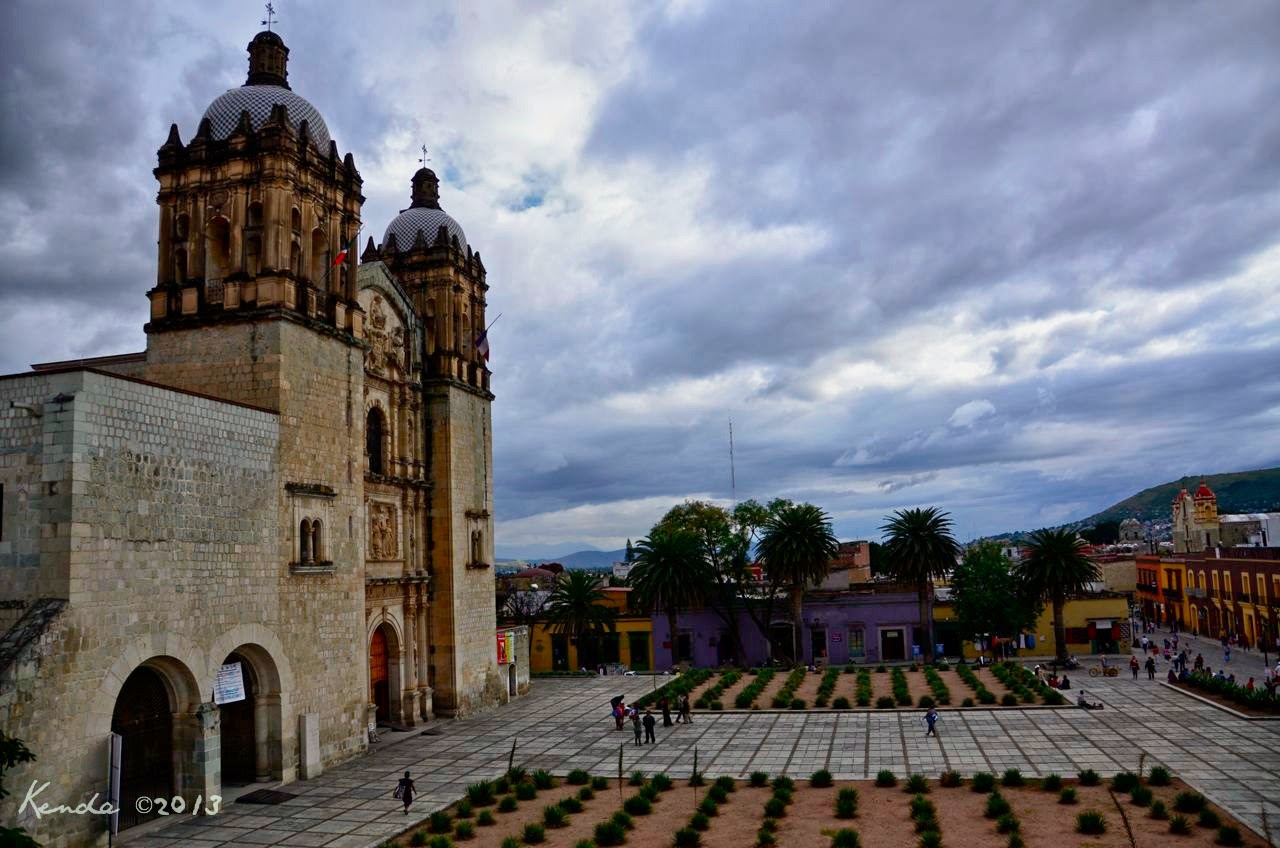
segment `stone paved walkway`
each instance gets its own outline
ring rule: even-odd
[[[601,774],[616,774],[619,744],[623,746],[624,768],[689,775],[696,746],[699,768],[707,774],[743,776],[754,770],[803,777],[825,766],[839,779],[870,778],[881,769],[935,775],[948,767],[966,773],[1018,768],[1030,776],[1092,768],[1104,774],[1137,767],[1144,752],[1147,767],[1162,763],[1259,832],[1263,804],[1274,829],[1280,824],[1280,721],[1249,722],[1143,679],[1136,682],[1126,678],[1083,681],[1091,699],[1106,703],[1104,711],[1050,710],[944,711],[938,739],[926,738],[918,712],[695,714],[695,724],[659,730],[657,746],[632,747],[630,732],[615,732],[606,711],[610,694],[639,695],[649,685],[647,677],[538,681],[527,699],[473,719],[438,724],[443,734],[416,737],[329,770],[319,778],[286,787],[300,797],[275,807],[234,804],[216,817],[187,819],[124,843],[139,848],[232,848],[236,846],[372,846],[459,798],[468,783],[503,773],[514,738],[518,764],[562,774],[577,766]],[[407,818],[390,794],[404,770],[411,771],[422,794]]]

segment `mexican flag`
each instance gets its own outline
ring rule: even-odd
[[[338,252],[331,264],[335,267],[342,264],[345,260],[349,252],[353,250],[359,237],[358,231],[344,247]]]

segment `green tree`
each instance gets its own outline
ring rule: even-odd
[[[20,764],[35,761],[36,757],[21,740],[10,736],[0,729],[0,799],[6,798],[9,794],[2,784],[5,773]],[[0,827],[0,844],[6,848],[39,848],[38,844],[23,828]]]
[[[1073,531],[1059,528],[1038,530],[1032,533],[1027,542],[1029,553],[1017,566],[1017,573],[1029,593],[1050,603],[1053,609],[1054,629],[1058,661],[1065,663],[1068,657],[1065,635],[1064,607],[1067,596],[1084,591],[1089,583],[1100,580],[1100,568],[1085,556],[1083,549],[1086,543]]]
[[[1042,608],[1041,600],[1028,591],[1015,572],[1015,564],[1003,554],[998,543],[987,541],[970,545],[952,574],[951,585],[955,614],[963,633],[972,638],[987,633],[1010,637],[1034,626]]]
[[[883,547],[889,573],[897,580],[915,587],[918,597],[920,625],[923,631],[923,652],[926,663],[933,660],[933,625],[929,602],[933,580],[941,577],[956,565],[960,549],[952,534],[953,523],[947,513],[939,511],[936,507],[897,510],[880,529],[889,536]]]
[[[783,506],[764,523],[758,546],[759,552],[771,580],[788,586],[792,618],[792,659],[798,662],[800,654],[803,594],[809,585],[824,578],[830,570],[831,561],[838,552],[838,541],[832,531],[830,517],[814,504],[803,504]]]
[[[1099,522],[1094,526],[1081,531],[1080,535],[1089,543],[1094,545],[1115,544],[1119,539],[1119,521],[1113,520]]]
[[[693,531],[677,526],[665,526],[658,524],[651,532],[650,536],[639,540],[635,565],[627,580],[633,588],[632,600],[639,609],[666,614],[674,664],[677,639],[677,614],[679,609],[692,607],[701,602],[710,588],[711,574],[704,553],[702,541]]]
[[[547,603],[546,616],[551,632],[559,634],[566,634],[577,643],[579,651],[579,664],[585,666],[593,663],[583,662],[583,654],[594,661],[597,646],[606,634],[615,631],[616,611],[604,605],[605,594],[602,590],[597,576],[585,571],[571,570],[566,572],[558,582]]]

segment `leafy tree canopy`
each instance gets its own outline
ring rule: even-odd
[[[972,545],[966,550],[961,562],[955,567],[951,582],[954,610],[962,631],[969,635],[994,634],[1010,636],[1034,626],[1043,606],[1016,576],[1012,561],[1003,555],[999,544],[987,541]]]

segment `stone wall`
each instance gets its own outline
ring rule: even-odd
[[[250,590],[254,585],[269,585],[279,572],[274,539],[279,524],[273,463],[279,436],[278,416],[107,375],[81,371],[3,381],[0,391],[46,399],[54,393],[75,395],[68,403],[45,406],[40,437],[29,423],[5,428],[4,456],[20,455],[28,478],[34,471],[57,492],[16,515],[19,538],[41,537],[41,571],[65,571],[68,605],[36,641],[0,673],[0,714],[8,731],[24,739],[39,759],[5,777],[20,798],[32,780],[51,781],[44,797],[55,803],[75,804],[105,790],[106,741],[117,696],[127,676],[146,660],[160,665],[174,689],[176,721],[194,723],[198,705],[211,699],[215,672],[228,652],[247,642],[263,647],[283,688],[292,687],[290,658],[281,643],[288,633],[279,593]],[[20,822],[50,847],[92,844],[100,818],[57,816]],[[175,791],[193,796],[219,782],[185,750]],[[293,741],[285,721],[278,755],[289,764]],[[13,585],[6,567],[3,595],[32,590]],[[3,809],[5,822],[13,822],[17,804]],[[58,582],[45,580],[42,592]]]
[[[506,683],[498,673],[494,640],[496,625],[493,564],[491,401],[488,396],[457,385],[437,383],[426,388],[427,423],[431,440],[431,477],[433,484],[429,530],[430,561],[433,565],[430,645],[435,706],[444,715],[460,714],[505,700]],[[478,533],[479,552],[473,551]]]

